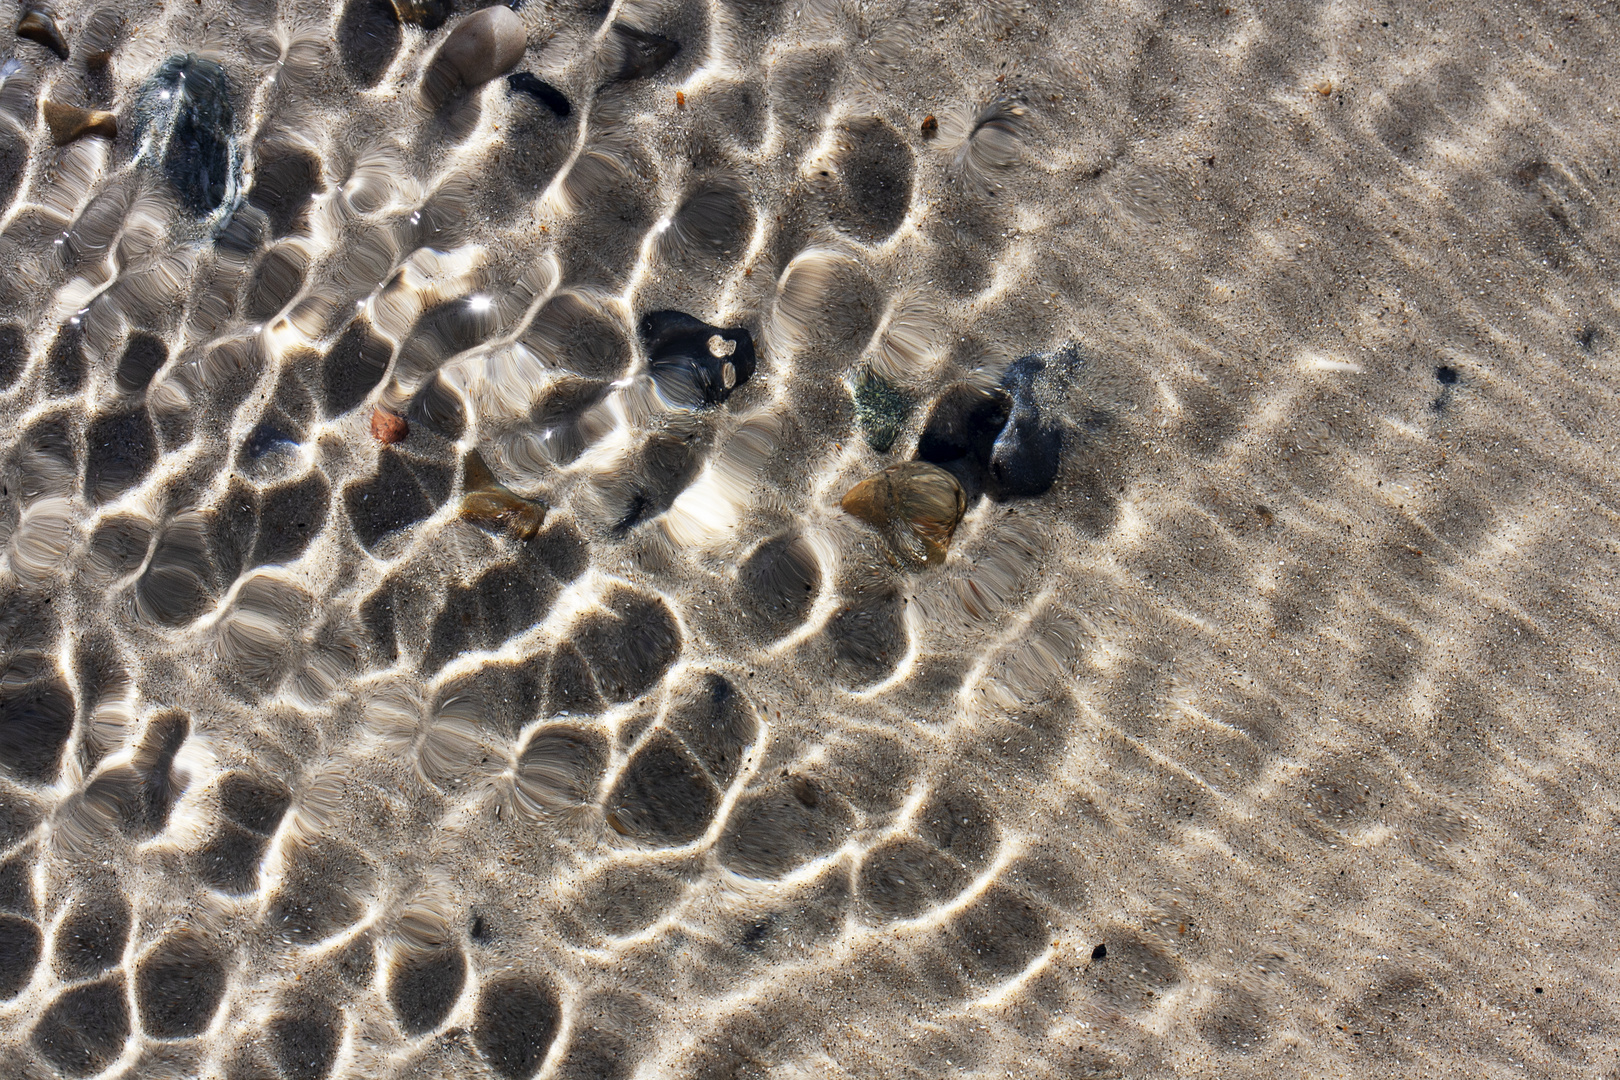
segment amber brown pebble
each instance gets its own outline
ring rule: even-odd
[[[116,119],[113,113],[44,101],[42,105],[42,113],[55,145],[65,146],[88,134],[111,140],[116,139],[117,133]]]
[[[521,497],[497,481],[480,454],[473,450],[464,461],[463,478],[464,494],[460,506],[461,517],[477,524],[508,532],[519,540],[528,541],[537,534],[549,509],[545,503]]]
[[[842,510],[884,532],[893,547],[909,560],[934,565],[943,561],[955,530],[966,509],[966,496],[956,478],[944,469],[926,462],[905,462],[891,466],[852,487],[841,501]]]
[[[938,128],[938,123],[937,119],[934,115],[930,114],[923,119],[921,123],[921,130],[924,137],[931,139],[937,134]]]
[[[376,440],[386,445],[400,442],[406,438],[409,430],[407,421],[402,417],[378,407],[374,409],[371,421],[371,433]]]
[[[506,531],[519,540],[528,541],[536,535],[544,521],[548,508],[544,503],[522,498],[500,484],[489,488],[467,492],[463,497],[460,507],[460,514],[464,519]]]
[[[51,50],[63,61],[69,57],[69,49],[53,17],[47,12],[37,9],[30,8],[25,10],[18,24],[16,31],[17,36],[37,43]]]

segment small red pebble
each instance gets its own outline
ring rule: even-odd
[[[675,94],[675,101],[678,108],[684,108],[686,104],[686,100],[684,92],[677,90]]]
[[[378,441],[386,445],[396,443],[405,439],[408,434],[408,424],[404,418],[378,407],[374,409],[371,421],[371,434]]]

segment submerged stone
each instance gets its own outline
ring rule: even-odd
[[[934,565],[943,561],[956,528],[966,510],[966,496],[954,475],[930,463],[913,461],[896,464],[850,488],[841,502],[842,510],[883,532],[896,552],[909,561]]]
[[[1050,489],[1057,475],[1063,443],[1063,427],[1044,414],[1038,395],[1038,386],[1047,383],[1049,359],[1055,364],[1078,360],[1071,346],[1048,355],[1033,354],[1016,360],[1004,375],[1001,386],[1013,404],[1007,422],[995,440],[989,457],[990,493],[997,499],[1038,496]]]
[[[33,41],[51,50],[63,61],[69,58],[69,48],[52,14],[48,11],[37,7],[29,6],[24,9],[15,32],[18,37]]]
[[[498,482],[480,455],[474,450],[466,460],[464,471],[464,493],[460,506],[460,514],[464,519],[495,531],[505,531],[521,541],[531,540],[539,531],[548,511],[546,503],[521,497]]]
[[[371,433],[374,439],[386,446],[406,439],[409,429],[408,421],[403,417],[377,406],[373,412],[370,424]]]
[[[918,442],[917,457],[951,471],[975,496],[982,491],[998,501],[1043,495],[1056,480],[1064,444],[1064,421],[1054,412],[1061,387],[1082,361],[1077,347],[1071,343],[1049,353],[1026,355],[1009,366],[998,385],[988,390],[963,383],[947,390],[935,404]]]
[[[650,372],[661,398],[676,407],[694,409],[719,405],[755,373],[757,359],[751,335],[745,328],[718,328],[679,311],[657,311],[643,317],[638,332],[649,359]]]
[[[995,440],[1000,433],[1010,412],[1011,403],[1002,391],[987,391],[971,385],[962,384],[947,389],[935,403],[918,443],[917,454],[920,459],[935,464],[944,465],[966,459],[982,465],[987,463]]]
[[[513,93],[521,93],[534,98],[559,118],[565,118],[571,115],[572,107],[566,96],[555,87],[545,82],[529,72],[517,72],[507,76],[508,89]]]
[[[240,185],[240,162],[232,132],[234,121],[228,76],[218,63],[193,55],[177,55],[166,60],[138,91],[136,104],[137,138],[143,143],[141,154],[154,156],[187,211],[199,217],[209,215],[237,196]]]
[[[620,81],[631,81],[651,76],[669,64],[682,48],[679,42],[655,33],[641,30],[620,21],[614,21],[611,26],[623,50],[623,57],[616,78]]]
[[[911,399],[897,389],[879,374],[868,368],[862,368],[853,381],[853,391],[857,420],[864,436],[873,450],[882,453],[890,449],[910,414],[912,406]]]
[[[527,46],[526,30],[521,19],[508,7],[498,5],[480,10],[460,21],[448,35],[435,57],[423,84],[423,93],[436,106],[443,103],[459,86],[478,87],[507,72],[521,59]]]
[[[65,146],[87,135],[92,135],[111,140],[117,137],[116,117],[110,112],[87,109],[46,101],[42,105],[42,113],[56,146]]]
[[[443,25],[450,13],[450,5],[444,0],[391,0],[392,9],[398,21],[416,25],[427,31],[432,31]]]

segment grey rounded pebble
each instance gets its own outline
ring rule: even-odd
[[[518,63],[526,49],[526,30],[522,21],[509,7],[494,6],[475,12],[454,27],[439,52],[435,65],[447,65],[468,87],[480,85],[504,74]]]

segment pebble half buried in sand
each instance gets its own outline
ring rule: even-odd
[[[42,112],[55,146],[65,146],[87,135],[92,135],[112,140],[117,138],[116,116],[110,112],[85,109],[73,106],[47,101],[42,103]]]
[[[460,506],[460,517],[492,531],[504,531],[523,541],[531,540],[539,531],[549,508],[544,502],[519,496],[498,482],[480,454],[473,450],[464,462],[464,493]]]
[[[910,561],[935,565],[943,561],[956,528],[965,513],[966,497],[957,479],[945,470],[925,462],[906,462],[891,466],[852,487],[842,498],[842,510],[882,531],[899,553]]]
[[[33,41],[51,50],[63,61],[69,57],[69,48],[52,14],[48,11],[36,6],[28,5],[24,9],[16,29],[17,37]]]

